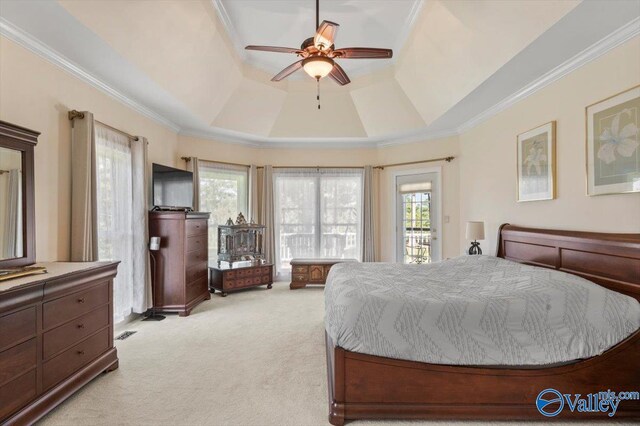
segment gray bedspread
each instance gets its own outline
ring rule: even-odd
[[[640,327],[640,304],[634,299],[568,273],[526,265],[490,256],[464,256],[428,265],[405,265],[381,263],[338,264],[332,267],[325,288],[325,328],[336,345],[350,351],[392,358],[451,365],[541,365],[558,363],[596,356],[628,337]]]

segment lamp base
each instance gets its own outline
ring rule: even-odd
[[[468,254],[471,255],[481,255],[482,253],[482,251],[480,247],[480,243],[479,243],[476,241],[475,241],[471,243],[471,247],[468,250]]]

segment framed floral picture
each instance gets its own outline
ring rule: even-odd
[[[556,122],[552,121],[521,134],[517,138],[517,171],[518,201],[526,201],[549,200],[555,198],[555,144]]]
[[[587,188],[588,195],[596,195],[635,192],[640,192],[640,85],[586,107],[586,126]]]

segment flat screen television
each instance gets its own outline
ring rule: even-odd
[[[193,173],[188,171],[178,169],[153,163],[153,203],[155,207],[164,208],[187,209],[193,209]]]

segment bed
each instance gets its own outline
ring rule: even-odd
[[[336,426],[352,419],[531,420],[546,418],[536,408],[536,399],[541,391],[551,388],[566,393],[583,395],[603,391],[640,391],[640,331],[638,327],[638,304],[630,298],[640,300],[640,234],[606,234],[524,228],[505,224],[500,227],[497,256],[449,261],[437,266],[427,285],[434,290],[424,294],[424,289],[402,286],[406,305],[385,320],[394,322],[392,327],[379,327],[385,319],[375,312],[377,300],[389,300],[389,281],[402,279],[384,265],[360,266],[371,269],[372,284],[339,291],[350,279],[347,267],[332,270],[327,283],[326,320],[327,367],[329,386],[329,421]],[[480,335],[466,322],[479,323],[479,314],[465,312],[466,318],[456,317],[456,308],[438,318],[453,317],[451,333],[472,336],[448,349],[445,344],[453,335],[438,336],[426,327],[412,327],[411,322],[429,322],[429,314],[411,305],[411,299],[440,300],[440,294],[448,292],[447,300],[475,297],[485,313],[490,311],[497,321],[484,321],[484,330],[490,337]],[[517,316],[513,308],[505,309],[500,302],[505,296],[504,287],[512,286],[513,295],[534,299],[523,309],[531,312]],[[640,399],[620,402],[614,419],[640,419]],[[537,301],[536,288],[528,290],[526,279],[517,279],[524,272],[544,277],[553,274]],[[574,412],[565,408],[553,419],[610,419],[604,412]],[[462,285],[446,287],[447,281],[476,268],[492,278],[483,282],[462,279]],[[350,298],[357,301],[370,294],[374,295],[371,305],[356,306],[356,315],[345,314],[351,307],[340,302]],[[517,325],[506,334],[498,325],[505,322]],[[538,341],[557,334],[565,343]],[[538,317],[552,318],[548,322],[535,323]],[[519,350],[514,351],[509,339],[517,341]],[[526,329],[528,335],[516,334],[520,326]],[[416,281],[427,281],[415,270]],[[394,343],[397,334],[405,338]],[[600,319],[593,311],[604,312]],[[441,324],[440,332],[450,326]]]

